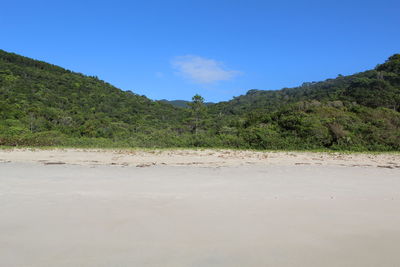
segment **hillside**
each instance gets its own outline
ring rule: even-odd
[[[0,145],[53,145],[76,146],[121,147],[217,147],[271,149],[297,149],[400,150],[400,55],[396,54],[374,69],[348,76],[340,76],[320,82],[305,83],[299,87],[273,91],[251,90],[246,94],[225,102],[215,104],[207,103],[198,95],[193,102],[154,101],[129,91],[123,91],[97,78],[70,71],[60,67],[0,50]],[[184,104],[189,108],[180,108]]]
[[[400,54],[396,54],[391,57],[384,63],[378,66],[374,69],[348,76],[339,75],[336,79],[330,79],[320,82],[307,82],[298,87],[292,88],[285,88],[277,91],[253,90],[248,91],[246,95],[243,95],[226,102],[222,102],[217,105],[218,110],[228,114],[241,114],[248,111],[256,109],[262,109],[271,111],[288,104],[300,101],[306,101],[315,100],[324,102],[329,101],[355,102],[359,104],[374,108],[383,107],[399,111],[400,107]]]
[[[173,106],[181,108],[187,108],[189,107],[188,103],[190,103],[190,101],[180,100],[170,100],[162,99],[158,101],[160,102],[172,105]]]
[[[174,124],[179,123],[181,114],[171,105],[153,101],[143,96],[137,95],[129,91],[125,92],[95,77],[91,77],[70,71],[63,68],[10,53],[0,50],[0,126],[1,142],[7,144],[33,144],[52,143],[65,136],[78,137],[116,139],[129,139],[135,132],[136,140],[142,142],[147,138],[146,133],[168,129]]]
[[[190,101],[182,100],[169,100],[163,99],[158,101],[160,102],[172,105],[173,106],[181,108],[188,108],[190,107],[189,102],[190,104]],[[204,105],[209,106],[215,104],[212,102],[204,102]]]

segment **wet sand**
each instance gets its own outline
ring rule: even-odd
[[[398,250],[400,242],[400,172],[398,155],[331,155],[307,153],[249,154],[259,152],[233,152],[237,155],[213,151],[186,151],[184,155],[171,156],[163,153],[183,153],[163,151],[153,158],[153,152],[105,152],[66,150],[26,152],[21,151],[0,151],[0,266],[228,266],[397,266],[400,261]],[[208,156],[200,153],[216,153]]]

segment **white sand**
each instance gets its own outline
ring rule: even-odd
[[[68,164],[87,165],[112,165],[145,167],[158,165],[181,166],[197,166],[212,167],[229,166],[250,165],[275,166],[310,165],[355,166],[389,168],[400,168],[400,153],[394,154],[353,154],[331,153],[289,152],[265,152],[222,150],[150,150],[146,151],[134,150],[129,151],[125,150],[106,150],[84,149],[59,149],[45,150],[23,149],[12,149],[6,150],[0,150],[0,162],[35,162],[45,164],[60,164],[64,163]]]
[[[101,152],[77,150],[31,151],[26,150],[4,151],[0,152],[0,239],[0,266],[169,266],[173,267],[188,266],[319,266],[400,266],[400,182],[399,155],[335,155],[307,153],[274,153],[213,151],[115,152]]]

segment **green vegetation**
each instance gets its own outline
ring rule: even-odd
[[[73,72],[44,62],[38,61],[0,50],[0,146],[60,146],[83,147],[216,147],[258,149],[314,150],[318,149],[364,151],[400,151],[400,55],[396,54],[374,69],[348,76],[341,76],[321,82],[305,83],[299,87],[273,91],[251,90],[245,95],[237,97],[230,101],[214,104],[204,103],[204,99],[197,94],[190,103],[177,101],[174,106],[166,101],[154,101],[128,91],[123,91],[97,78]]]
[[[170,104],[176,107],[184,108],[188,108],[190,103],[190,101],[180,100],[174,100],[170,101],[165,99],[161,99],[163,100],[159,100],[159,102]],[[215,103],[209,102],[205,102],[204,104],[207,106],[214,104]]]

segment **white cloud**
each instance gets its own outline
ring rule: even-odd
[[[171,63],[174,68],[176,69],[178,74],[191,80],[197,83],[213,83],[213,82],[230,80],[242,73],[239,71],[231,70],[227,70],[222,62],[217,61],[213,59],[209,59],[194,55],[187,55],[185,56],[179,56],[174,58]]]

